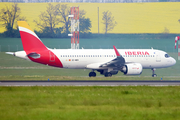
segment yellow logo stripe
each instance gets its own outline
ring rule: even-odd
[[[33,32],[34,32],[27,23],[26,21],[17,21],[18,26],[23,27],[32,31]]]

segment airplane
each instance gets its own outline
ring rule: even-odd
[[[142,73],[143,69],[151,69],[152,71],[152,77],[156,77],[157,75],[155,73],[155,69],[160,68],[164,68],[172,66],[176,64],[176,60],[168,55],[166,52],[159,50],[153,49],[118,49],[114,46],[113,45],[113,49],[51,49],[45,46],[38,36],[35,33],[25,21],[18,21],[18,26],[20,34],[23,47],[24,51],[10,52],[5,52],[8,54],[14,55],[14,56],[42,64],[55,67],[71,69],[91,69],[91,72],[89,73],[89,77],[96,77],[96,71],[105,76],[106,77],[110,77],[114,75],[118,74],[119,71],[123,73],[125,74],[123,75],[139,75]]]

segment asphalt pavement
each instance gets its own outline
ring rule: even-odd
[[[97,81],[93,80],[95,81],[85,80],[86,81],[81,80],[77,81],[77,80],[72,81],[74,80],[68,81],[70,80],[66,80],[62,81],[0,81],[0,86],[144,86],[142,85],[151,86],[178,86],[180,85],[180,81],[116,81],[118,80],[113,81],[109,81],[105,80]]]

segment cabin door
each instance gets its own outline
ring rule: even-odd
[[[156,62],[161,62],[161,58],[159,52],[157,52],[156,55]]]

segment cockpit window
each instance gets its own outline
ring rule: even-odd
[[[166,58],[171,57],[167,54],[165,54],[165,56]]]

